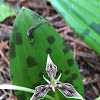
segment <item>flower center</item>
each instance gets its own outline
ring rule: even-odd
[[[50,87],[55,87],[56,85],[56,83],[54,79],[51,81],[51,83]]]

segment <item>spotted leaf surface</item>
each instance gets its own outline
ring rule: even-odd
[[[45,21],[43,18],[34,12],[28,9],[24,8],[22,8],[22,9],[17,16],[14,23],[13,28],[11,35],[10,42],[10,70],[12,79],[12,83],[15,85],[26,87],[34,89],[38,86],[41,85],[47,84],[44,79],[43,79],[41,74],[45,71],[46,66],[47,56],[49,54],[51,58],[56,65],[59,70],[62,70],[62,76],[60,80],[60,81],[64,83],[68,83],[72,84],[77,91],[78,92],[83,96],[84,92],[83,90],[83,86],[81,78],[78,67],[70,51],[66,45],[63,40],[53,27],[47,22],[42,24],[34,29],[32,32],[33,38],[33,43],[30,43],[30,40],[28,36],[27,35],[27,30],[28,30],[34,25],[42,22]],[[27,93],[25,92],[15,91],[16,97],[17,95],[18,100],[29,100],[33,94]],[[58,90],[57,92],[59,100],[64,100],[66,99]],[[48,95],[55,97],[54,93],[50,92],[49,91]],[[48,75],[45,75],[45,77],[47,76],[48,78]],[[45,97],[44,100],[47,100]]]
[[[61,15],[69,26],[73,29],[78,36],[89,46],[99,54],[100,54],[100,9],[99,11],[100,7],[100,0],[92,0],[94,1],[88,0],[49,0],[50,2],[54,7]]]

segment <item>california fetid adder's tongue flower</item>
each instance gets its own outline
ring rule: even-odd
[[[8,85],[6,84],[0,85],[0,89],[10,89],[23,91],[27,92],[34,93],[30,100],[39,100],[44,98],[49,91],[53,91],[55,94],[55,88],[59,90],[66,98],[74,98],[84,100],[81,95],[77,92],[71,84],[67,83],[63,83],[59,81],[61,77],[62,73],[62,71],[60,70],[57,70],[57,66],[53,63],[49,55],[48,55],[47,59],[46,72],[43,73],[47,73],[50,79],[50,81],[44,77],[44,74],[43,76],[44,80],[49,84],[47,85],[41,85],[36,87],[35,90],[35,91],[32,89],[20,86],[12,85]],[[60,74],[58,78],[56,79],[55,80],[56,74],[58,71],[60,72]],[[0,97],[0,100],[4,99],[2,98],[4,97]],[[53,98],[49,96],[49,100],[51,98]]]
[[[59,70],[57,70],[57,66],[53,63],[49,55],[48,55],[47,59],[46,72],[43,73],[47,73],[50,79],[50,81],[44,77],[44,74],[43,76],[44,80],[49,84],[47,85],[42,85],[38,86],[35,88],[35,92],[31,98],[30,100],[39,100],[44,98],[47,93],[51,90],[55,93],[55,88],[59,90],[66,98],[71,98],[82,99],[83,100],[82,96],[77,92],[71,84],[67,83],[63,83],[59,81],[61,77],[62,73],[63,72]],[[56,74],[58,71],[60,71],[60,74],[58,78],[56,79],[55,80]]]

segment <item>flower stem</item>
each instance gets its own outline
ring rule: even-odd
[[[35,92],[35,90],[28,88],[20,86],[13,85],[3,84],[4,85],[0,85],[0,89],[5,89],[16,90],[28,92],[33,93]]]
[[[35,90],[28,88],[20,86],[12,85],[6,84],[2,84],[4,85],[0,85],[0,89],[5,89],[16,90],[28,92],[33,93],[35,93]],[[47,95],[44,97],[50,100],[56,100],[54,98],[48,95]],[[0,100],[1,100],[1,99],[0,98]]]

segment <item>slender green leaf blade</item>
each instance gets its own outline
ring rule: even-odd
[[[93,1],[95,5],[94,6],[92,2],[91,4],[91,0],[87,1],[89,0],[49,0],[50,2],[61,15],[69,26],[73,29],[78,36],[86,43],[94,50],[99,54],[100,54],[100,10],[98,8],[97,3],[97,1],[100,6],[100,1],[94,0],[96,1]]]
[[[62,77],[60,81],[64,83],[71,83],[79,93],[83,96],[84,93],[83,86],[79,70],[75,61],[69,49],[64,42],[60,36],[52,26],[48,23],[46,23],[42,24],[35,29],[34,29],[32,33],[34,38],[33,42],[31,45],[30,42],[29,38],[27,35],[27,30],[28,30],[34,25],[41,22],[45,21],[44,19],[34,12],[28,9],[24,8],[19,12],[19,13],[14,23],[13,29],[11,34],[10,43],[10,68],[12,79],[12,83],[15,85],[17,85],[35,89],[36,86],[41,85],[48,84],[43,79],[41,75],[45,70],[46,66],[47,55],[50,54],[50,56],[53,62],[57,65],[57,69],[60,70],[62,70]],[[29,100],[29,98],[33,95],[28,93],[16,91],[17,92],[15,92],[18,99],[19,100]],[[57,91],[58,97],[57,97],[54,99],[59,98],[59,100],[67,99],[61,94],[61,93]],[[55,97],[54,93],[50,92],[47,94]],[[44,100],[47,100],[45,97]],[[47,75],[46,76],[48,79]],[[69,99],[72,100],[74,99]]]

